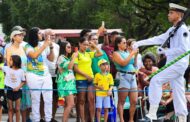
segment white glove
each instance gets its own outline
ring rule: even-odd
[[[133,51],[134,50],[138,49],[138,44],[136,43],[135,42],[132,46]]]
[[[161,55],[159,54],[165,54],[165,49],[161,47],[158,47],[157,50],[157,54]]]

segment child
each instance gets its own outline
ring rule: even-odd
[[[5,103],[5,99],[4,88],[4,75],[3,71],[0,70],[0,122],[2,119],[2,105],[6,104]],[[3,60],[3,56],[0,52],[0,67],[2,67],[4,65]]]
[[[104,108],[104,122],[107,122],[108,118],[108,110],[111,106],[110,101],[110,96],[112,93],[112,89],[114,84],[112,75],[111,74],[107,72],[108,66],[108,62],[106,60],[102,59],[98,61],[98,65],[100,68],[101,72],[96,74],[94,80],[94,84],[96,89],[99,90],[104,90],[102,91],[96,91],[96,102],[97,114],[97,118],[98,122],[100,122],[101,112],[102,105]]]
[[[24,71],[21,68],[21,60],[20,56],[16,55],[12,55],[10,59],[10,67],[6,66],[4,66],[1,68],[5,73],[5,84],[8,90],[7,93],[8,102],[9,110],[8,109],[9,122],[12,122],[13,120],[13,103],[15,100],[16,104],[16,109],[15,107],[16,113],[16,122],[20,122],[20,101],[22,93],[20,89],[25,83],[26,82],[25,77]]]

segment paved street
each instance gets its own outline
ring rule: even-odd
[[[58,108],[56,115],[56,118],[55,119],[59,122],[63,121],[62,120],[63,110],[63,108]],[[2,118],[2,122],[7,122],[8,116],[8,114],[3,114]],[[76,122],[76,118],[69,118],[69,122]],[[14,117],[14,122],[15,122],[15,115]],[[118,117],[117,120],[119,122]]]
[[[56,115],[56,118],[55,119],[59,122],[61,122],[63,113],[63,108],[58,108]],[[3,114],[2,118],[2,122],[7,122],[8,116],[8,114]],[[71,118],[70,117],[69,122],[76,122],[76,118]],[[14,122],[15,122],[15,115],[14,117]]]

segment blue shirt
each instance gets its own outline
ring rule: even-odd
[[[135,57],[131,58],[128,64],[124,66],[122,66],[116,63],[114,63],[116,67],[117,70],[119,71],[123,71],[134,72],[135,71],[134,62],[134,58]],[[120,55],[122,59],[126,59],[129,55],[130,53],[126,51],[117,51]]]

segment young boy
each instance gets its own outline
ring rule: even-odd
[[[100,122],[101,113],[102,105],[104,108],[104,122],[107,122],[108,118],[108,110],[111,106],[110,101],[110,96],[112,93],[112,89],[114,84],[112,75],[106,71],[108,71],[108,62],[106,60],[102,59],[98,61],[98,65],[100,68],[101,72],[96,74],[94,80],[94,84],[97,91],[96,92],[96,102],[97,114],[97,118],[98,122]]]

